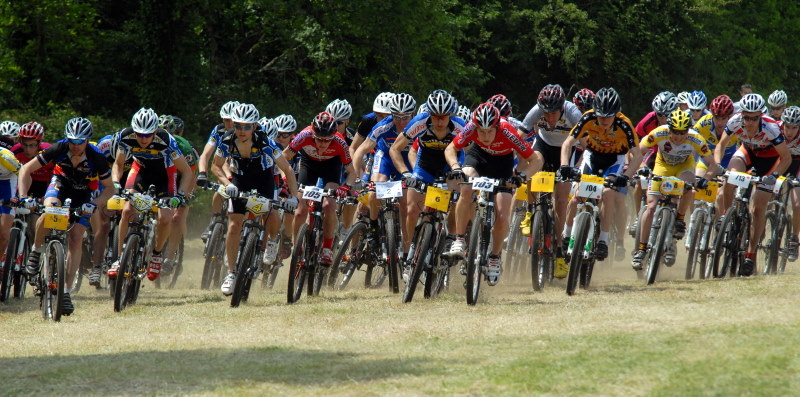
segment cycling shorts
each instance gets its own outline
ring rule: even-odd
[[[646,154],[645,152],[643,159],[643,163],[651,170],[655,168],[656,159],[657,155],[657,146],[653,146]]]
[[[652,170],[653,174],[664,177],[679,177],[683,172],[688,172],[694,175],[696,165],[694,156],[689,156],[684,162],[674,165],[667,164],[660,156],[657,156],[655,166]]]
[[[276,196],[275,181],[273,176],[271,170],[245,176],[239,175],[234,175],[231,182],[236,185],[240,192],[249,192],[255,189],[261,196],[274,200]],[[246,207],[247,198],[231,198],[229,202],[228,212],[235,214],[244,214],[247,212]]]
[[[532,144],[533,149],[538,152],[543,156],[543,162],[542,171],[553,172],[557,171],[561,164],[561,146],[552,146],[548,144],[541,138],[537,137]],[[570,166],[574,166],[575,158],[575,147],[573,146],[570,157]]]
[[[18,177],[14,176],[10,179],[0,180],[0,199],[6,201],[10,200],[16,195],[17,185],[17,178]],[[0,206],[0,214],[9,214],[14,215],[13,207],[2,205],[4,206]]]
[[[584,151],[582,161],[579,167],[582,173],[583,174],[587,174],[605,177],[612,175],[622,175],[625,162],[625,155],[609,154],[601,154],[589,151]]]
[[[152,167],[146,168],[141,167],[138,162],[134,162],[131,168],[124,187],[127,190],[134,190],[142,193],[146,193],[151,185],[155,185],[155,198],[174,197],[177,190],[177,170],[175,166],[163,168],[156,168]]]
[[[321,161],[317,161],[306,157],[303,157],[300,163],[300,169],[298,183],[307,186],[316,186],[317,179],[321,178],[324,185],[331,183],[339,184],[341,175],[342,165],[341,161],[339,157],[333,157],[329,159]]]
[[[792,156],[792,162],[790,166],[784,174],[785,176],[796,177],[798,176],[798,171],[800,171],[800,156]]]
[[[759,157],[755,156],[742,144],[733,156],[733,158],[738,158],[743,161],[747,170],[754,168],[757,176],[765,176],[770,174],[775,171],[775,169],[779,161],[779,156],[765,157]]]
[[[70,207],[74,209],[82,206],[83,204],[91,202],[91,195],[92,191],[88,189],[75,189],[67,182],[61,179],[58,175],[54,175],[50,181],[43,199],[52,198],[57,198],[62,205],[64,204],[67,199],[71,200]],[[89,227],[89,220],[92,215],[86,215],[78,218],[76,221],[85,227]]]
[[[468,151],[463,166],[465,168],[474,168],[479,176],[500,179],[505,179],[509,178],[513,175],[514,165],[514,154],[510,153],[503,155],[492,155],[486,152],[475,143]]]
[[[32,180],[28,193],[28,196],[34,198],[39,199],[43,199],[47,191],[50,182]]]
[[[374,157],[372,170],[372,174],[382,174],[388,176],[389,180],[399,180],[402,176],[396,168],[389,154],[377,149]],[[412,168],[408,160],[408,152],[401,152],[405,164],[408,170]]]

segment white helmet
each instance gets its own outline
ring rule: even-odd
[[[230,101],[224,104],[223,104],[220,110],[220,117],[224,119],[229,119],[231,118],[231,114],[234,108],[240,104],[238,101]]]
[[[274,140],[277,136],[278,130],[276,122],[272,119],[266,117],[262,117],[258,122],[261,127],[263,132],[266,134],[267,138]]]
[[[383,113],[387,114],[391,113],[390,106],[391,101],[395,94],[388,92],[383,92],[378,95],[375,100],[373,104],[373,112]]]
[[[780,107],[786,105],[788,99],[785,91],[781,90],[776,90],[770,94],[768,98],[767,102],[770,107],[775,108]]]
[[[159,118],[152,108],[140,108],[133,116],[131,123],[132,130],[138,134],[150,134],[155,133],[158,128],[159,122]]]
[[[231,113],[230,117],[233,122],[242,123],[249,123],[247,124],[257,123],[260,117],[259,112],[255,106],[252,104],[243,103],[236,106]]]
[[[461,105],[459,105],[457,113],[457,117],[458,117],[465,121],[469,121],[471,117],[471,111],[467,106]]]
[[[87,119],[79,117],[68,120],[65,126],[65,135],[67,139],[85,140],[91,138],[93,134],[93,127],[91,122]]]
[[[329,113],[333,116],[335,120],[346,120],[351,118],[352,112],[352,108],[347,100],[339,99],[335,99],[327,105],[325,111]]]
[[[13,121],[7,120],[0,123],[0,135],[5,136],[12,138],[17,138],[19,135],[20,125]]]
[[[277,128],[279,132],[293,132],[297,129],[297,125],[296,121],[292,115],[282,114],[274,118]]]
[[[426,103],[422,103],[417,110],[416,114],[429,113],[429,110]]]
[[[681,92],[677,95],[678,103],[684,103],[688,104],[690,93],[685,91]]]
[[[389,108],[393,114],[406,114],[413,113],[416,107],[416,102],[414,98],[409,94],[405,93],[399,93],[394,95],[390,104]]]
[[[425,104],[426,107],[430,113],[439,115],[446,114],[452,114],[456,112],[458,106],[457,102],[453,96],[444,90],[437,89],[432,92],[429,95]]]
[[[706,108],[707,104],[707,98],[703,91],[699,90],[695,90],[690,94],[687,102],[689,109],[694,110],[702,110]]]
[[[742,112],[764,112],[765,102],[761,95],[753,93],[749,94],[745,94],[740,101],[740,108]]]

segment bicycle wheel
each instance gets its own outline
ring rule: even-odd
[[[254,261],[254,256],[257,256],[258,247],[260,246],[257,233],[252,232],[247,235],[246,241],[244,246],[237,256],[238,260],[235,267],[237,276],[233,292],[231,296],[230,306],[235,308],[239,306],[240,302],[243,300],[247,282],[250,278],[250,269]]]
[[[573,295],[579,282],[580,275],[584,260],[583,255],[586,244],[587,244],[591,217],[590,213],[584,212],[576,216],[573,227],[573,231],[574,239],[572,243],[573,250],[570,257],[569,270],[567,279],[566,292],[569,295]]]
[[[411,302],[422,274],[426,270],[427,265],[431,258],[430,246],[432,241],[433,227],[431,223],[425,222],[422,225],[417,241],[414,242],[415,249],[410,262],[409,279],[405,286],[402,301],[405,303]]]
[[[207,242],[208,249],[207,249],[201,281],[201,289],[209,289],[212,284],[215,280],[215,275],[220,273],[220,269],[224,264],[224,225],[221,223],[215,223]]]
[[[22,233],[20,236],[25,239],[22,245],[22,252],[18,252],[15,259],[15,263],[12,276],[12,283],[14,288],[13,293],[14,298],[20,299],[24,298],[26,288],[28,287],[27,277],[24,273],[24,267],[31,249],[30,241]]]
[[[737,216],[735,216],[733,210],[729,210],[723,221],[714,243],[714,250],[711,261],[711,273],[714,278],[722,278],[726,276],[734,256],[733,252],[738,244],[737,234],[739,229],[736,223]]]
[[[480,252],[480,235],[482,231],[482,226],[483,220],[479,209],[473,218],[473,222],[469,238],[468,247],[468,252],[466,260],[467,271],[466,288],[466,298],[468,306],[477,304],[480,288],[480,283],[482,274],[481,269],[481,263],[487,259]]]
[[[183,259],[184,255],[185,241],[183,237],[182,237],[177,250],[175,254],[175,260],[173,269],[168,288],[172,290],[175,286],[178,278],[181,274],[183,269]]]
[[[425,270],[426,276],[424,286],[424,298],[433,298],[443,290],[444,286],[446,271],[449,270],[449,258],[444,258],[442,255],[444,251],[446,243],[446,230],[442,227],[438,234],[433,252],[433,256],[429,264]]]
[[[780,251],[778,260],[776,266],[776,274],[783,274],[785,270],[788,259],[789,252],[788,249],[788,243],[792,234],[792,229],[790,221],[790,218],[786,217],[784,221],[783,234],[783,246]]]
[[[525,211],[520,212],[515,209],[511,220],[505,247],[506,255],[505,261],[510,265],[507,270],[511,279],[516,278],[518,271],[518,259],[520,259],[519,250],[519,241],[524,239],[521,233],[521,222],[524,217]]]
[[[43,315],[46,320],[60,321],[63,309],[63,302],[65,283],[65,255],[63,246],[58,240],[49,242],[45,246],[45,250],[42,254],[43,265],[41,266],[44,284],[42,308]]]
[[[396,229],[395,219],[391,217],[387,218],[385,223],[386,231],[387,260],[386,269],[388,273],[389,283],[391,291],[396,294],[399,293],[399,259],[397,249],[397,245],[399,236]]]
[[[289,269],[287,295],[287,303],[295,303],[300,299],[304,285],[306,276],[305,266],[306,264],[306,238],[308,225],[304,224],[300,227],[293,250]]]
[[[655,244],[651,247],[651,251],[645,273],[645,280],[648,285],[655,283],[660,264],[667,245],[671,237],[674,213],[666,209],[661,210],[656,209],[656,216],[653,220],[653,227],[651,231],[651,236],[654,232],[656,235]]]
[[[71,296],[76,295],[81,288],[84,276],[91,274],[92,269],[91,256],[92,256],[90,244],[90,239],[84,239],[81,245],[81,261],[75,275]]]
[[[783,230],[784,225],[781,222],[779,211],[770,210],[765,215],[765,228],[760,239],[758,246],[758,250],[762,252],[765,259],[765,263],[763,275],[776,274],[777,265],[779,258],[781,249],[783,234]]]
[[[277,256],[275,262],[265,266],[264,273],[262,277],[262,287],[266,289],[273,289],[275,279],[281,266],[281,260],[280,247],[282,247],[283,241],[283,233],[279,232],[276,240],[276,244],[279,248],[279,252]]]
[[[544,213],[540,210],[536,210],[531,223],[531,250],[530,267],[533,289],[536,291],[542,291],[546,282],[549,278],[548,270],[548,254],[545,246],[547,238],[544,225]],[[551,246],[560,242],[552,241],[550,243]]]
[[[135,288],[136,278],[135,269],[139,260],[139,254],[141,241],[139,234],[130,234],[127,238],[119,262],[119,269],[115,284],[114,297],[114,312],[121,312],[130,303],[131,295]]]
[[[731,277],[739,276],[740,263],[744,260],[744,255],[747,251],[750,231],[750,222],[749,213],[746,215],[740,218],[738,232],[736,235],[738,244],[734,246],[736,248],[732,255],[729,268]],[[754,271],[757,271],[757,267]]]
[[[700,262],[700,253],[704,249],[700,245],[705,222],[708,215],[705,211],[698,211],[692,218],[689,228],[692,232],[685,237],[689,243],[685,275],[685,279],[689,280],[693,279],[699,263],[701,265],[701,274],[703,271],[702,266],[702,262]]]
[[[6,260],[0,263],[0,301],[4,302],[10,299],[13,285],[13,278],[17,255],[17,250],[19,245],[20,229],[15,227],[11,229],[9,236],[8,244],[6,252]]]
[[[332,280],[334,288],[341,290],[345,288],[351,279],[356,269],[361,267],[364,263],[367,256],[365,251],[366,247],[367,224],[363,222],[358,222],[353,225],[348,233],[344,238],[334,258],[334,262],[329,275],[329,280]]]

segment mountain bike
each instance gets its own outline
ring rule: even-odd
[[[674,177],[666,177],[654,175],[650,179],[650,183],[646,193],[658,192],[659,196],[653,216],[647,246],[646,256],[643,260],[646,264],[644,270],[645,282],[649,285],[655,283],[660,265],[666,250],[673,245],[674,237],[674,229],[677,216],[678,205],[677,200],[684,194],[684,190],[691,187],[686,185],[682,179]]]
[[[734,201],[724,216],[719,230],[716,236],[709,269],[706,273],[707,277],[723,278],[730,272],[731,277],[736,276],[739,265],[744,259],[744,254],[746,253],[749,239],[751,220],[749,208],[749,201],[754,185],[760,182],[761,178],[748,174],[732,171],[726,172],[727,182],[736,186],[736,193]]]
[[[31,249],[31,242],[28,238],[28,221],[30,218],[30,210],[18,206],[18,201],[11,200],[7,202],[0,199],[0,205],[3,205],[15,207],[16,213],[13,224],[9,233],[9,238],[4,261],[0,265],[0,301],[7,301],[12,297],[20,299],[23,299],[27,284],[24,272],[25,261]]]
[[[212,286],[218,286],[222,281],[223,276],[227,273],[227,267],[225,261],[225,241],[227,230],[227,213],[226,208],[228,200],[224,200],[222,211],[213,214],[211,223],[209,227],[210,233],[204,245],[204,264],[201,279],[201,289],[208,289]],[[209,183],[205,189],[217,191],[224,194],[224,188],[221,189],[219,184],[213,183]]]
[[[521,279],[525,275],[528,260],[527,256],[529,252],[529,237],[523,236],[521,224],[528,212],[532,212],[531,205],[527,204],[528,196],[528,185],[524,183],[514,194],[515,203],[519,203],[513,209],[505,246],[506,259],[504,261],[508,263],[507,272],[512,279]]]
[[[688,251],[685,279],[689,280],[694,278],[696,272],[701,279],[707,278],[708,262],[708,256],[711,251],[712,235],[716,218],[716,206],[717,194],[719,187],[719,183],[715,181],[709,181],[709,186],[705,189],[696,189],[694,209],[692,213],[688,224],[685,245]]]
[[[553,201],[555,172],[540,172],[533,176],[531,183],[531,191],[538,193],[531,206],[533,211],[531,223],[530,250],[530,268],[533,290],[542,291],[547,283],[551,282],[554,276],[554,267],[557,253],[563,243],[556,233]]]
[[[778,177],[773,190],[775,197],[767,204],[766,219],[766,227],[759,244],[759,249],[765,253],[766,263],[763,273],[764,275],[784,273],[789,254],[788,244],[792,233],[792,218],[788,211],[791,206],[791,191],[796,187],[800,186],[800,182],[795,178]]]

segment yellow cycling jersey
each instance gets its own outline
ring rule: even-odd
[[[718,143],[721,136],[724,131],[719,131],[719,137],[717,134],[713,120],[713,114],[710,113],[700,118],[693,128],[696,132],[700,134],[712,151],[713,151]],[[734,135],[729,142],[726,152],[731,148],[735,149],[739,142],[738,136]]]
[[[668,126],[664,125],[656,128],[649,133],[643,141],[643,146],[650,147],[658,146],[657,161],[660,157],[667,165],[676,165],[684,163],[690,158],[693,162],[695,154],[703,157],[711,155],[712,153],[702,136],[696,132],[690,130],[687,136],[680,144],[676,144],[670,140],[670,131]]]
[[[20,163],[13,153],[9,150],[4,148],[0,148],[0,180],[6,180],[14,178],[18,175],[21,165]]]

